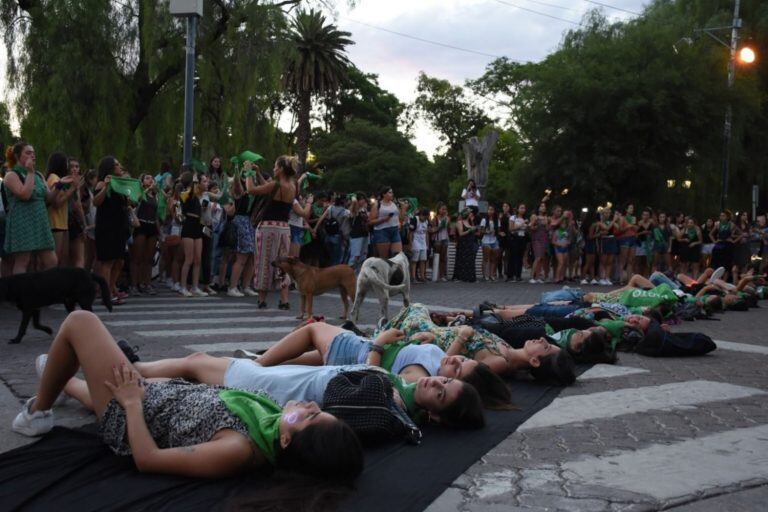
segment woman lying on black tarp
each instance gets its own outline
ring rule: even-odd
[[[13,431],[29,436],[40,436],[54,427],[52,407],[66,384],[81,367],[84,372],[94,411],[99,419],[99,435],[117,455],[132,455],[138,469],[143,472],[164,473],[195,477],[217,478],[254,470],[260,466],[276,465],[320,477],[355,479],[363,469],[363,454],[359,440],[350,427],[330,414],[322,412],[315,403],[290,402],[282,409],[267,395],[177,380],[147,383],[122,352],[97,316],[87,311],[75,311],[66,318],[50,347],[37,394],[28,400],[13,422]]]

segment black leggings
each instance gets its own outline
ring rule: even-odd
[[[526,245],[526,238],[514,235],[510,235],[509,248],[507,253],[508,257],[507,262],[507,277],[521,278],[523,263],[524,253]]]

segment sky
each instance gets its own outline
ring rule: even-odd
[[[421,70],[431,76],[449,80],[453,84],[462,85],[466,80],[479,77],[490,62],[498,55],[521,61],[539,61],[556,49],[566,31],[577,26],[586,11],[593,8],[602,9],[611,19],[620,20],[636,16],[626,11],[641,12],[648,0],[607,0],[596,2],[585,0],[358,0],[353,8],[349,8],[344,0],[338,0],[337,26],[351,33],[355,44],[347,49],[351,61],[364,72],[378,74],[380,86],[393,93],[404,103],[414,100],[417,77]],[[430,157],[441,148],[437,134],[424,123],[417,123],[413,143]],[[387,30],[477,52],[472,53],[418,41],[384,31]],[[5,77],[6,52],[0,41],[0,77]],[[10,103],[4,79],[0,79],[0,98]],[[607,4],[617,8],[601,7],[597,3]],[[17,129],[16,119],[12,119],[12,128]]]

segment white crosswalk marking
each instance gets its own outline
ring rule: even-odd
[[[191,309],[211,309],[219,307],[238,307],[251,308],[255,311],[257,308],[256,302],[232,302],[206,303],[198,302],[194,299],[187,302],[155,303],[127,304],[113,307],[113,312],[117,313],[126,310],[137,310],[141,309],[148,310],[159,310],[166,309],[170,315],[175,311]],[[106,308],[102,306],[98,307],[94,304],[94,311],[102,312],[106,312]]]
[[[643,387],[569,396],[556,398],[548,407],[538,412],[525,422],[518,430],[523,431],[591,420],[615,417],[620,415],[638,413],[653,410],[675,410],[709,402],[737,399],[766,393],[759,389],[719,382],[698,380]]]
[[[283,322],[297,322],[294,316],[264,316],[262,317],[242,317],[220,318],[209,318],[198,321],[206,325],[221,324],[236,324]],[[175,318],[171,319],[165,318],[156,318],[158,319],[146,320],[105,321],[104,324],[112,327],[125,326],[171,325],[189,325],[196,320],[192,319],[181,319]]]
[[[242,349],[251,351],[262,350],[266,349],[273,345],[277,341],[260,341],[258,342],[243,342],[225,343],[203,344],[197,344],[185,345],[186,348],[194,352],[204,352],[208,353],[221,352],[231,352],[238,349]]]
[[[759,354],[768,355],[768,347],[759,345],[740,343],[732,342],[721,340],[714,340],[717,345],[718,349]]]
[[[276,309],[268,309],[256,310],[251,306],[244,306],[240,307],[200,308],[186,308],[176,311],[170,311],[166,309],[158,311],[130,310],[131,311],[116,310],[111,313],[104,311],[96,311],[104,321],[114,317],[139,316],[145,317],[158,316],[176,318],[182,316],[192,316],[199,317],[205,314],[206,316],[228,314],[249,315],[254,314],[257,310],[259,314],[268,313],[278,313],[283,311]],[[220,304],[219,306],[223,306],[226,304]]]
[[[610,378],[642,373],[648,373],[649,370],[638,368],[604,364],[596,364],[578,377],[578,380],[586,380],[595,379]]]
[[[649,495],[661,500],[696,494],[714,487],[723,487],[749,481],[768,480],[768,467],[766,455],[768,451],[768,424],[754,427],[737,429],[670,444],[656,444],[637,450],[621,452],[617,454],[603,457],[589,457],[563,464],[563,470],[575,476],[574,480],[592,486],[601,486],[612,489],[619,489]]]

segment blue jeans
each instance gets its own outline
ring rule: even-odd
[[[556,301],[580,301],[583,299],[584,293],[580,288],[567,288],[565,287],[559,290],[544,292],[541,294],[540,303],[543,304]]]
[[[330,257],[330,265],[340,265],[343,261],[343,249],[341,235],[337,234],[338,235],[326,235],[325,241],[324,243]]]
[[[355,364],[362,364],[366,361],[372,342],[349,331],[345,331],[336,335],[329,346],[325,361],[325,366],[337,366]]]
[[[667,284],[673,289],[680,289],[679,284],[669,278],[661,272],[656,271],[652,273],[649,279],[656,287],[662,284]]]
[[[354,269],[356,273],[359,272],[360,267],[367,255],[368,236],[364,237],[350,238],[349,247],[349,257],[346,263]]]
[[[526,314],[538,317],[558,317],[563,318],[581,308],[581,305],[560,305],[538,304],[525,311]]]

